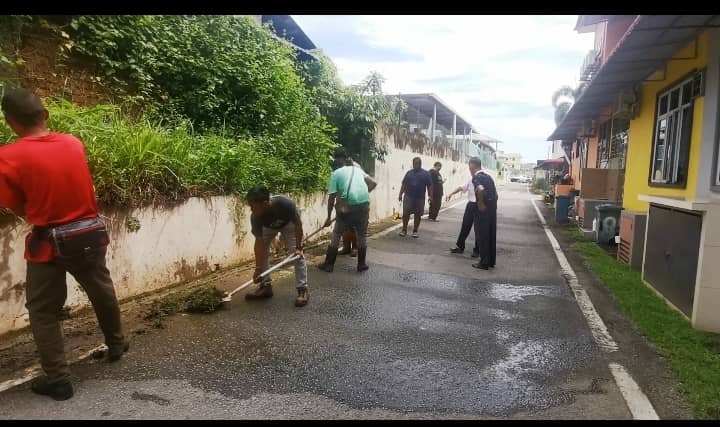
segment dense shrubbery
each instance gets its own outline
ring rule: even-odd
[[[51,101],[47,103],[50,113],[50,129],[73,134],[84,140],[99,199],[102,203],[120,205],[140,205],[154,202],[178,200],[187,197],[241,192],[258,183],[264,183],[276,191],[296,193],[317,190],[323,187],[326,170],[325,160],[330,146],[317,145],[314,152],[301,154],[307,158],[312,156],[320,162],[306,163],[298,152],[294,154],[289,150],[273,150],[278,139],[285,138],[290,141],[296,138],[291,129],[272,138],[247,138],[241,139],[215,134],[195,134],[188,123],[177,123],[172,128],[145,121],[131,122],[123,116],[117,107],[105,105],[84,108],[71,105],[66,101]],[[14,139],[4,122],[0,126],[0,144]]]
[[[62,41],[59,45],[61,62],[93,71],[93,79],[109,90],[114,104],[80,107],[58,100],[49,101],[52,129],[78,135],[86,145],[99,197],[106,203],[132,205],[179,199],[194,195],[226,194],[241,191],[256,183],[264,183],[276,192],[309,192],[325,187],[332,149],[338,143],[347,146],[355,157],[368,163],[385,155],[384,147],[375,147],[374,134],[378,121],[395,121],[402,105],[381,95],[382,77],[374,73],[358,86],[343,86],[331,61],[319,52],[320,62],[298,63],[291,48],[248,17],[226,16],[69,16],[63,17],[4,17],[12,23],[17,53],[23,31],[50,30]],[[0,127],[2,142],[11,139],[8,128]],[[2,60],[5,65],[23,62],[21,57]]]

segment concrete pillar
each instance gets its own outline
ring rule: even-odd
[[[457,117],[454,113],[453,115],[452,134],[452,142],[454,147],[457,147],[456,142],[456,121]]]
[[[434,145],[435,142],[436,121],[437,119],[437,110],[436,105],[437,104],[433,103],[433,108],[432,127],[431,140]]]
[[[471,126],[470,130],[468,142],[468,147],[471,143],[472,145],[472,137],[473,129]]]

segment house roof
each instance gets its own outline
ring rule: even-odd
[[[471,123],[453,110],[448,104],[443,101],[436,95],[432,93],[424,94],[406,94],[392,95],[404,101],[410,106],[418,110],[423,114],[430,117],[433,117],[433,104],[437,107],[436,111],[437,123],[449,129],[452,129],[453,119],[454,114],[457,118],[456,122],[457,126],[456,131],[461,134],[464,127],[468,132],[474,127]]]
[[[575,140],[584,120],[593,119],[612,103],[623,89],[630,88],[648,78],[706,28],[720,24],[720,15],[639,15],[631,25],[614,50],[589,83],[552,134],[547,139],[548,141],[561,140]]]
[[[297,24],[291,16],[287,15],[261,15],[261,21],[263,24],[271,22],[277,36],[290,42],[298,52],[301,59],[306,60],[311,59],[318,59],[311,51],[318,48],[304,32],[301,27]]]
[[[538,162],[537,166],[533,169],[548,169],[555,168],[559,166],[563,166],[566,162],[565,158],[555,158],[557,159],[538,160]]]
[[[591,31],[594,26],[599,23],[610,19],[613,15],[579,15],[574,30],[582,33]]]

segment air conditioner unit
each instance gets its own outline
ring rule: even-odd
[[[622,92],[618,95],[618,102],[616,110],[614,114],[615,117],[634,118],[638,115],[639,111],[639,104],[635,92],[631,90],[627,90]]]
[[[582,123],[582,136],[585,137],[593,137],[595,136],[596,124],[594,120],[584,120]]]

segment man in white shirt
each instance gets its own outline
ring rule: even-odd
[[[446,197],[446,201],[449,201],[451,197],[458,193],[462,192],[467,194],[468,202],[466,206],[458,239],[456,243],[456,247],[450,250],[451,253],[462,254],[465,249],[465,242],[473,226],[476,211],[478,210],[474,186],[471,177],[464,185],[457,188]],[[479,249],[476,241],[471,257],[476,258],[479,256]]]

